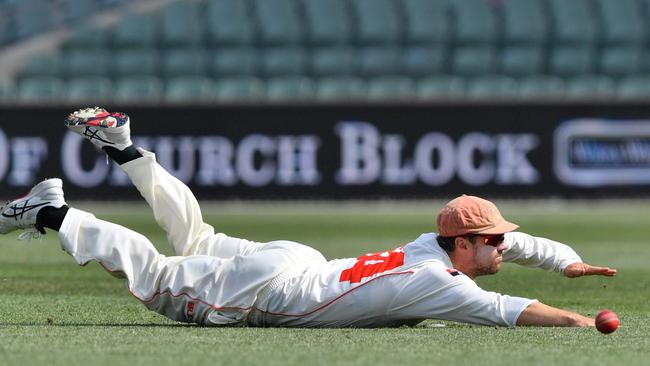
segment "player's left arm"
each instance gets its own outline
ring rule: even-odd
[[[593,318],[586,317],[580,314],[557,308],[539,302],[535,302],[528,305],[521,313],[518,317],[516,323],[517,326],[559,326],[582,327],[591,327],[595,326],[595,322]]]
[[[611,268],[594,266],[584,263],[578,255],[572,248],[565,244],[548,239],[539,237],[535,237],[521,232],[512,232],[505,234],[505,243],[508,247],[503,253],[503,260],[507,262],[513,262],[524,266],[544,269],[548,271],[559,272],[570,278],[592,275],[614,276],[617,271]]]
[[[617,270],[612,268],[606,267],[593,266],[588,264],[579,262],[580,263],[573,263],[569,265],[564,269],[563,274],[567,277],[572,278],[584,276],[596,275],[600,275],[610,277],[617,275]]]

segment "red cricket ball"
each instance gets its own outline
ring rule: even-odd
[[[605,334],[609,334],[615,331],[619,327],[620,321],[616,313],[612,311],[608,310],[604,310],[598,314],[595,319],[596,327],[598,331]]]

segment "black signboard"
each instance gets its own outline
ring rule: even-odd
[[[601,197],[650,195],[650,106],[622,104],[600,105],[581,104],[373,105],[342,105],[167,107],[115,107],[131,115],[132,136],[135,144],[156,153],[158,161],[203,199],[321,199],[418,198],[449,197],[464,193],[503,197]],[[138,194],[116,164],[108,164],[104,154],[63,126],[63,119],[72,110],[61,108],[6,108],[0,108],[0,191],[7,198],[23,192],[40,180],[49,177],[63,177],[67,195],[72,199],[112,200],[137,198]]]

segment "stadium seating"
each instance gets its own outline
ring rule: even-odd
[[[603,23],[602,32],[602,42],[606,45],[640,45],[647,39],[642,10],[642,2],[635,0],[618,0],[614,1],[604,0],[597,0],[595,4],[598,10]]]
[[[396,74],[400,56],[399,49],[395,47],[369,46],[358,49],[357,57],[358,67],[357,72],[360,76],[367,77],[374,77],[384,75]]]
[[[129,76],[131,77],[119,78],[115,81],[114,92],[114,99],[118,102],[132,102],[136,101],[141,102],[156,102],[161,100],[163,96],[163,83],[159,78],[151,76]]]
[[[332,75],[351,75],[355,73],[357,60],[355,50],[351,47],[323,47],[314,49],[312,53],[309,67],[312,74],[317,77]]]
[[[348,6],[347,0],[330,0],[326,1],[318,0],[303,0],[305,15],[305,36],[308,43],[313,46],[327,46],[347,44],[352,40],[353,32],[352,18]]]
[[[548,18],[544,5],[543,0],[505,0],[502,2],[503,10],[503,38],[506,44],[511,45],[515,45],[542,46],[547,40],[549,36]]]
[[[600,35],[597,25],[597,19],[592,0],[573,0],[569,1],[563,0],[549,0],[551,15],[554,43],[561,45],[573,44],[588,45],[593,45],[598,39]]]
[[[455,37],[454,42],[461,45],[474,45],[479,44],[484,47],[491,47],[496,42],[498,34],[497,19],[495,14],[490,7],[490,2],[482,0],[451,0],[453,14],[455,15],[456,22]]]
[[[468,84],[467,89],[467,96],[471,98],[487,98],[491,99],[502,98],[513,98],[517,96],[518,85],[515,79],[507,76],[497,75],[490,75],[486,76],[483,76],[472,79]]]
[[[166,5],[161,9],[160,18],[160,40],[163,45],[167,47],[184,47],[197,46],[201,44],[203,35],[203,17],[200,16],[200,11],[198,3],[191,1],[175,1]]]
[[[62,45],[63,50],[72,49],[81,49],[85,50],[90,49],[99,49],[108,47],[109,39],[109,32],[106,28],[90,27],[84,27],[86,26],[74,29],[71,34]]]
[[[643,56],[640,48],[633,46],[612,46],[602,50],[600,57],[598,57],[598,69],[599,73],[617,77],[641,73],[642,65],[642,60]]]
[[[519,96],[524,99],[528,99],[535,100],[553,98],[559,98],[563,97],[566,89],[565,84],[562,78],[556,76],[540,75],[533,75],[521,79],[519,83]]]
[[[214,46],[251,45],[255,40],[255,29],[249,11],[248,2],[240,0],[209,0],[206,5],[206,15],[207,19],[206,30],[207,41]]]
[[[369,80],[367,88],[368,88],[367,95],[370,100],[380,100],[403,99],[409,100],[414,98],[416,91],[415,85],[412,80],[406,77],[398,76],[384,76],[375,78]]]
[[[258,100],[263,98],[266,92],[264,83],[261,79],[254,77],[248,77],[243,76],[239,77],[225,78],[217,81],[215,95],[215,99],[219,101],[243,101]]]
[[[650,97],[650,76],[633,76],[624,78],[620,81],[617,87],[617,94],[619,97],[624,99],[629,98],[646,98]]]
[[[319,81],[316,88],[316,95],[321,100],[330,101],[362,100],[366,95],[366,86],[363,80],[360,78],[352,76],[340,76],[336,77],[324,78]]]
[[[607,76],[587,75],[583,75],[570,79],[567,83],[566,93],[565,95],[570,98],[612,98],[615,94],[615,84],[613,80]]]
[[[222,48],[216,49],[213,53],[210,67],[211,73],[215,76],[228,76],[249,75],[253,75],[257,73],[259,68],[259,58],[257,49],[250,47],[239,47],[237,48]]]
[[[192,102],[196,101],[203,102],[213,100],[215,96],[215,87],[214,82],[210,78],[198,76],[187,76],[183,77],[176,77],[168,80],[165,89],[165,93],[164,97],[167,102]]]
[[[576,75],[593,73],[595,66],[595,49],[590,45],[570,45],[566,46],[560,46],[556,47],[550,51],[549,68],[549,73],[563,77],[568,77]]]
[[[151,49],[156,46],[158,35],[157,18],[154,14],[144,13],[130,13],[125,16],[112,28],[111,37],[112,42],[115,48],[120,49],[137,49],[142,48],[147,49]]]
[[[65,20],[72,20],[81,18],[90,14],[94,11],[100,7],[100,1],[94,0],[57,0],[60,4],[61,13]]]
[[[55,2],[40,0],[0,1],[0,46],[54,28],[65,18],[71,30],[56,50],[29,56],[10,82],[0,98],[48,98],[49,91],[60,90],[58,97],[77,101],[94,79],[97,83],[97,96],[108,93],[117,100],[183,102],[187,101],[286,100],[363,100],[473,98],[547,98],[614,95],[631,98],[646,94],[642,82],[650,76],[650,0],[221,0],[171,0],[147,10],[124,10],[117,22],[104,24],[83,21],[109,7],[130,3],[125,0],[62,0]],[[59,15],[37,23],[34,18],[46,10]],[[27,20],[27,9],[36,9]]]
[[[65,53],[63,68],[64,66],[64,75],[67,77],[102,76],[107,75],[110,67],[110,62],[111,58],[108,51],[104,49],[73,49]]]
[[[602,21],[602,35],[601,40],[602,48],[598,73],[618,77],[641,73],[642,69],[643,49],[644,43],[647,39],[643,16],[642,3],[636,0],[626,0],[610,1],[596,0],[595,4]]]
[[[51,54],[38,54],[28,59],[23,66],[18,76],[18,79],[29,77],[49,76],[54,77],[60,77],[63,73],[63,59],[59,55]]]
[[[7,83],[0,83],[0,104],[4,102],[13,102],[15,98],[16,94],[15,88],[13,84]]]
[[[417,85],[417,97],[423,100],[453,98],[460,98],[464,96],[466,87],[463,79],[455,76],[446,76],[442,75],[440,76],[433,76],[421,79]]]
[[[113,94],[112,82],[108,78],[100,77],[89,77],[85,78],[75,78],[69,81],[68,82],[66,88],[66,99],[75,102],[92,102],[101,103],[110,101]]]
[[[305,73],[309,61],[306,53],[301,47],[271,47],[263,49],[260,68],[261,73],[267,77],[272,77],[288,75],[301,75]]]
[[[201,76],[207,74],[207,57],[203,48],[195,47],[180,47],[178,48],[170,48],[165,51],[162,56],[162,73],[165,77],[170,78],[181,76]]]
[[[460,47],[456,49],[452,57],[452,64],[451,69],[453,73],[462,76],[474,76],[485,75],[493,73],[497,70],[496,65],[497,61],[494,49],[492,47],[476,46],[468,46],[466,47]]]
[[[410,45],[421,45],[426,46],[433,45],[437,46],[449,44],[452,33],[452,24],[450,16],[449,0],[403,0],[403,8],[406,22],[405,27],[404,41]]]
[[[400,19],[399,13],[392,0],[350,0],[357,23],[356,41],[362,45],[382,45],[386,46],[393,45],[400,41],[402,36],[401,32],[402,26]]]
[[[267,83],[267,98],[270,100],[279,101],[284,100],[284,101],[307,100],[313,98],[316,90],[314,82],[310,79],[302,76],[286,76],[284,77],[278,77],[269,79]]]
[[[540,73],[544,71],[544,55],[541,47],[533,46],[512,46],[503,50],[498,58],[499,65],[498,66],[500,73],[517,77],[520,77]]]
[[[49,102],[58,101],[62,99],[65,93],[65,85],[63,80],[55,77],[48,77],[45,76],[41,77],[34,77],[26,78],[20,81],[18,88],[17,96],[23,101],[30,102]]]
[[[301,42],[305,32],[303,28],[302,21],[298,13],[297,3],[291,0],[253,0],[254,5],[253,7],[259,29],[259,36],[260,42],[264,45],[295,45]]]
[[[443,45],[433,45],[429,46],[421,45],[416,46],[411,46],[402,48],[398,68],[400,74],[413,77],[423,77],[429,75],[439,74],[447,71],[448,67],[447,60],[448,56],[446,47]]]
[[[51,28],[53,19],[51,16],[54,12],[54,7],[53,2],[46,0],[22,0],[11,3],[13,7],[12,12],[14,19],[12,23],[14,36],[19,39],[31,36],[45,31]]]
[[[160,61],[160,57],[155,49],[142,48],[136,49],[124,48],[126,49],[118,49],[113,55],[113,59],[112,74],[122,76],[120,77],[135,76],[155,76],[159,74]]]
[[[9,42],[13,37],[11,23],[11,18],[12,14],[9,5],[3,2],[0,2],[0,46],[1,46]]]

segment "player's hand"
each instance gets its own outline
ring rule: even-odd
[[[588,264],[584,263],[573,263],[566,267],[563,274],[567,277],[572,278],[584,276],[598,275],[611,277],[616,275],[617,271],[618,270],[607,267],[602,267],[592,266]]]

